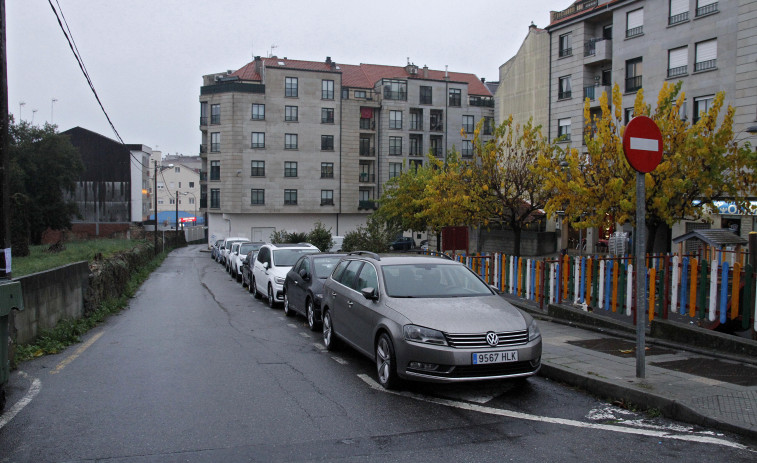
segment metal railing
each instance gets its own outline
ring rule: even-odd
[[[556,11],[551,13],[550,21],[554,22],[571,15],[582,11],[596,7],[598,3],[598,0],[585,0],[583,1],[577,2],[572,5],[568,8],[564,10],[558,12]]]
[[[367,147],[361,146],[359,152],[360,156],[375,156],[375,147]]]
[[[697,17],[709,14],[718,11],[718,2],[716,2],[711,4],[696,8],[696,15]]]
[[[203,126],[208,125],[208,117],[206,116],[201,116],[200,119],[200,125]]]
[[[561,58],[563,57],[572,56],[572,48],[561,48],[559,51],[559,57]]]
[[[687,21],[689,18],[689,12],[687,11],[682,13],[670,16],[669,17],[668,25],[674,25],[683,22]]]
[[[669,68],[668,71],[667,76],[670,77],[674,77],[683,75],[687,74],[688,65],[683,65],[685,66],[680,66],[672,68]]]
[[[494,99],[489,97],[471,96],[469,98],[469,105],[477,107],[494,107]]]
[[[563,99],[567,99],[572,97],[572,91],[568,90],[566,91],[559,91],[558,94],[558,98],[559,100]]]
[[[717,68],[716,67],[717,60],[713,59],[711,60],[701,61],[695,63],[695,73],[696,71],[700,71]]]
[[[639,90],[642,86],[642,76],[636,76],[632,77],[626,78],[625,88],[626,92],[633,92]]]
[[[377,209],[377,205],[375,201],[373,200],[359,200],[358,205],[358,210],[373,210]]]
[[[359,176],[359,182],[364,183],[375,183],[375,174],[365,173],[360,173]]]
[[[643,33],[643,26],[639,26],[634,28],[628,29],[626,31],[626,38],[628,38],[640,35]]]

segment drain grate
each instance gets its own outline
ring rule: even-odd
[[[742,386],[753,386],[757,385],[757,368],[738,363],[727,362],[719,359],[701,358],[693,358],[689,359],[665,362],[651,363],[654,366],[690,374]]]
[[[635,357],[636,353],[636,346],[635,342],[622,339],[612,338],[595,339],[575,341],[568,341],[569,344],[588,349],[609,354],[614,356],[628,358]],[[671,354],[676,354],[671,350],[660,348],[656,346],[648,346],[645,352],[646,356],[662,355]]]

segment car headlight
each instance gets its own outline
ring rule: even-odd
[[[533,341],[541,336],[540,331],[536,322],[533,318],[528,327],[529,338],[529,342]]]
[[[432,344],[437,345],[442,345],[446,346],[447,344],[446,340],[442,332],[427,328],[414,325],[405,325],[403,328],[404,339],[408,341]]]
[[[283,285],[285,281],[285,278],[283,277],[275,277],[274,279],[275,283],[279,285]]]

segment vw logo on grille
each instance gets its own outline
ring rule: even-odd
[[[499,338],[497,334],[493,332],[488,332],[486,336],[486,339],[487,343],[491,346],[497,346],[499,342]]]

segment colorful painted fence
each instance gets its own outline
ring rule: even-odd
[[[636,302],[634,279],[636,275],[632,257],[619,258],[596,256],[577,257],[567,255],[555,260],[521,258],[497,253],[490,255],[455,255],[454,259],[465,264],[492,285],[504,292],[537,302],[542,306],[551,303],[573,303],[598,313],[605,311],[623,314],[635,320]],[[657,316],[666,319],[672,314],[724,324],[733,320],[740,321],[743,330],[753,326],[757,331],[757,276],[752,265],[738,262],[700,260],[695,256],[660,255],[647,257],[644,274],[646,290],[643,307],[650,320]]]

